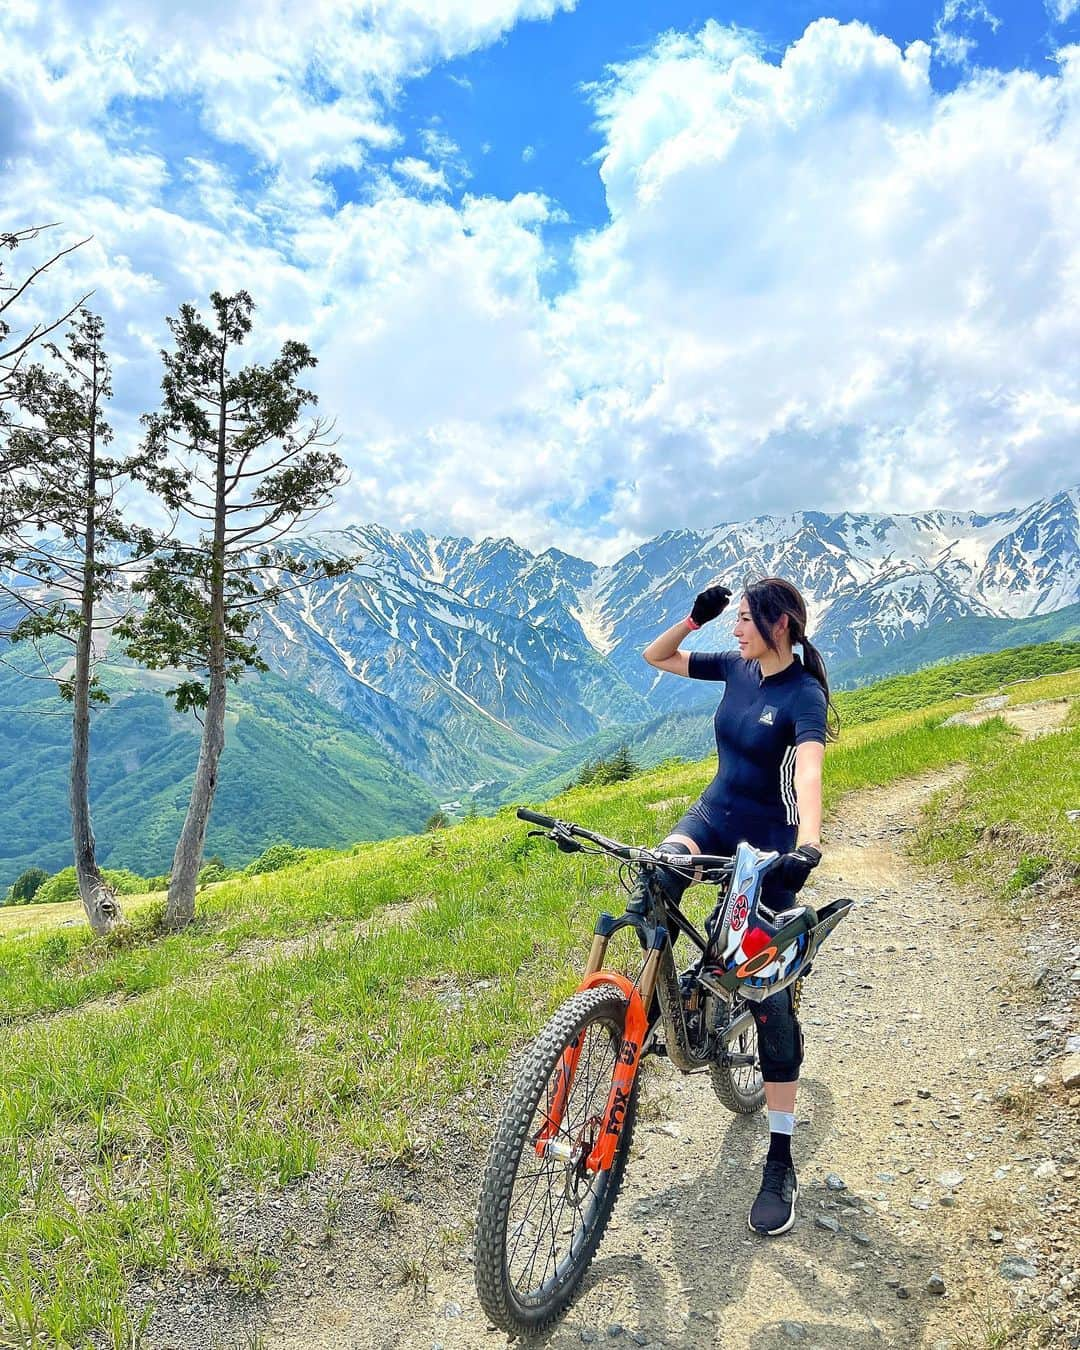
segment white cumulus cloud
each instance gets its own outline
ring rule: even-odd
[[[931,85],[932,35],[903,49],[863,24],[818,20],[781,55],[768,53],[753,34],[708,22],[698,33],[669,33],[638,59],[612,68],[591,92],[603,140],[596,162],[610,214],[603,227],[578,236],[568,262],[548,245],[552,226],[568,224],[557,203],[541,195],[449,197],[469,172],[454,141],[437,121],[423,130],[420,155],[396,154],[390,172],[369,167],[371,149],[399,146],[393,99],[404,80],[444,58],[496,39],[517,19],[549,17],[572,0],[414,0],[406,4],[147,5],[136,22],[129,5],[20,2],[0,23],[13,57],[0,74],[0,193],[4,218],[65,220],[65,230],[95,237],[39,290],[44,305],[92,284],[117,354],[117,429],[125,435],[156,401],[165,313],[216,288],[248,287],[259,301],[258,352],[294,335],[312,343],[322,411],[335,417],[354,476],[333,517],[518,538],[607,557],[652,532],[772,510],[1012,504],[1074,481],[1080,421],[1080,226],[1074,200],[1080,169],[1080,47],[1060,51],[1056,73],[967,71],[946,95]],[[208,144],[175,157],[139,127],[164,105],[195,111]],[[354,201],[339,202],[327,176],[333,166],[367,174]]]
[[[931,89],[927,45],[900,48],[862,25],[819,20],[773,65],[748,43],[709,24],[697,38],[670,38],[649,56],[615,70],[597,99],[607,138],[600,165],[613,222],[577,246],[578,285],[560,301],[558,318],[577,388],[591,392],[589,435],[607,440],[607,475],[621,481],[613,517],[643,533],[671,525],[671,502],[683,499],[689,524],[792,506],[915,507],[942,501],[993,503],[1053,489],[1074,475],[1080,392],[1075,364],[1064,357],[1080,341],[1080,230],[1073,189],[1080,169],[1080,52],[1063,52],[1058,76],[983,72],[945,96]]]

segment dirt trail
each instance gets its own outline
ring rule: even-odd
[[[971,711],[953,715],[948,721],[969,725],[976,725],[999,716],[1028,737],[1045,734],[1061,728],[1068,714],[1072,701],[1066,697],[1041,700],[1029,704],[1004,706],[1001,696],[984,700]]]
[[[855,898],[855,910],[828,942],[806,987],[801,1014],[807,1041],[794,1147],[801,1188],[797,1223],[783,1239],[761,1240],[745,1227],[767,1141],[766,1115],[735,1119],[717,1104],[706,1076],[684,1077],[657,1060],[623,1191],[586,1283],[565,1318],[539,1344],[560,1350],[583,1344],[772,1350],[796,1344],[839,1350],[857,1347],[984,1347],[1020,1306],[1057,1287],[1057,1316],[1066,1320],[1080,1279],[1075,1203],[1080,1128],[1060,1086],[1042,1089],[1055,1114],[1053,1131],[1036,1126],[1029,1107],[1034,1016],[1031,965],[1000,922],[986,920],[986,905],[913,864],[904,847],[927,797],[959,776],[952,771],[852,796],[833,828],[813,899]],[[479,1151],[458,1172],[414,1182],[429,1191],[400,1232],[371,1230],[308,1256],[300,1273],[286,1263],[261,1329],[266,1350],[475,1350],[507,1343],[478,1309],[469,1246],[438,1241],[438,1230],[458,1224],[467,1235],[477,1192]],[[1006,1258],[1032,1262],[1030,1279],[1006,1280],[999,1267]],[[1054,1345],[1080,1345],[1080,1318],[1075,1332],[1062,1330]],[[825,1184],[832,1173],[845,1188]]]

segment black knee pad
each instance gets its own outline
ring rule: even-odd
[[[792,985],[758,1003],[747,1002],[757,1027],[757,1048],[764,1080],[768,1082],[795,1082],[804,1056],[803,1032],[793,1007]]]

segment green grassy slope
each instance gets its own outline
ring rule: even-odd
[[[929,860],[949,863],[956,877],[1006,901],[1018,895],[1026,886],[1044,877],[1075,887],[1080,880],[1080,821],[1069,819],[1069,812],[1080,810],[1080,671],[1034,682],[1029,688],[1041,698],[1072,700],[1067,716],[1059,730],[1024,741],[1013,739],[976,768],[955,789],[941,794],[930,804],[919,838],[920,849]]]
[[[856,660],[836,663],[830,673],[837,688],[861,686],[894,674],[913,671],[929,665],[1023,645],[1080,640],[1080,604],[1075,604],[1052,613],[1015,620],[977,617],[967,617],[936,626]]]
[[[921,707],[950,697],[992,693],[1002,686],[1080,667],[1080,642],[1048,642],[974,657],[886,679],[865,688],[843,692],[836,697],[844,724],[855,725],[895,712]]]
[[[613,869],[602,860],[558,855],[506,811],[437,834],[360,846],[349,853],[264,877],[228,882],[200,896],[199,922],[185,934],[157,938],[150,914],[123,939],[95,940],[77,928],[0,939],[0,1015],[8,1036],[0,1074],[0,1318],[5,1328],[42,1346],[78,1345],[96,1328],[109,1346],[129,1344],[123,1294],[134,1271],[214,1266],[244,1288],[262,1287],[273,1273],[264,1253],[233,1244],[219,1225],[214,1202],[219,1190],[285,1184],[347,1148],[381,1159],[431,1159],[441,1146],[431,1113],[471,1111],[461,1093],[493,1084],[521,1042],[573,986],[596,911],[619,905]],[[1016,738],[997,717],[973,726],[940,727],[946,713],[972,704],[969,698],[898,711],[896,690],[880,698],[826,759],[826,804],[833,811],[844,791],[949,763],[970,762],[976,783],[1016,754]],[[573,790],[548,806],[614,837],[645,842],[660,838],[712,773],[706,762],[650,772],[622,785]],[[1057,769],[1053,753],[1018,760],[1035,796]],[[399,920],[359,930],[356,925],[389,904]],[[1030,666],[1023,653],[998,673],[1002,683]],[[706,887],[687,904],[697,918],[710,902]],[[458,990],[460,1009],[448,1018],[442,995]],[[72,1190],[95,1197],[92,1205],[72,1205]],[[481,1132],[488,1126],[466,1116],[463,1126]],[[79,1015],[49,1018],[66,1007]]]
[[[243,864],[276,840],[338,848],[359,838],[382,838],[419,829],[435,806],[429,787],[389,762],[373,739],[350,730],[335,711],[311,695],[267,674],[231,687],[219,787],[208,832],[207,853],[220,855],[230,865]],[[193,717],[174,714],[162,693],[171,678],[107,665],[102,679],[113,700],[94,714],[92,735],[91,802],[101,864],[152,874],[168,870],[185,811],[198,750],[198,726]],[[21,678],[6,666],[0,671],[0,888],[7,885],[29,864],[55,871],[71,862],[67,792],[70,721],[64,706],[49,685]],[[26,653],[16,655],[29,666]]]

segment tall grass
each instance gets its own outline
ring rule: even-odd
[[[978,765],[955,792],[942,794],[932,803],[919,840],[930,860],[950,862],[958,878],[975,881],[1006,899],[1052,870],[1064,876],[1080,877],[1080,823],[1069,820],[1067,812],[1080,809],[1080,700],[1071,708],[1064,729],[1026,741],[1011,740],[996,745],[994,753]]]

